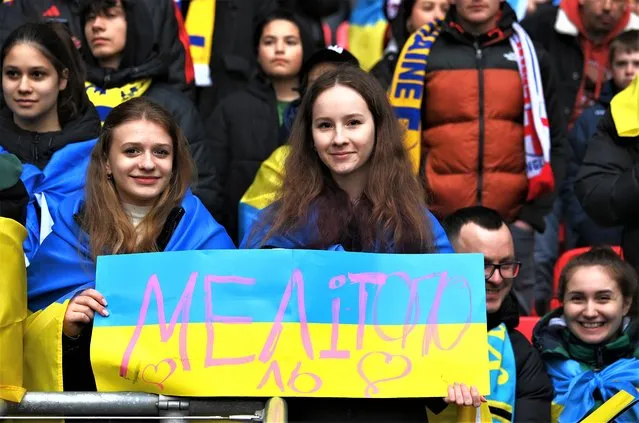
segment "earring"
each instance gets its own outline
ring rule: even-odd
[[[113,176],[112,173],[107,173],[107,179],[109,180],[113,180]]]

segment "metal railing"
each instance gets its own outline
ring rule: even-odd
[[[44,419],[112,419],[132,421],[141,420],[157,420],[167,423],[174,423],[195,420],[220,420],[238,422],[264,422],[264,402],[256,400],[238,400],[227,398],[209,398],[175,397],[153,394],[133,392],[104,393],[99,392],[27,392],[20,404],[0,400],[0,419],[30,419],[36,417]]]

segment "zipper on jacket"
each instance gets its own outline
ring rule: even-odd
[[[482,205],[483,172],[484,162],[483,164],[485,131],[484,88],[483,61],[483,53],[476,39],[473,45],[476,51],[476,63],[478,72],[479,108],[479,126],[478,149],[477,178],[477,193],[476,197],[477,205]]]
[[[596,369],[594,370],[598,371],[604,368],[604,364],[603,350],[603,346],[597,346],[596,349]]]
[[[34,137],[32,139],[32,154],[34,159],[34,163],[38,164],[39,158],[38,146],[39,142],[39,135],[36,133]]]

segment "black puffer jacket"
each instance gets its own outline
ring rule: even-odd
[[[97,111],[91,106],[87,107],[80,116],[64,125],[61,131],[44,133],[37,133],[24,130],[14,124],[12,111],[4,105],[0,111],[0,146],[18,159],[20,163],[26,163],[34,165],[43,171],[54,153],[70,144],[92,140],[99,136],[100,128],[100,121]],[[29,199],[28,194],[21,180],[16,180],[14,184],[0,191],[0,216],[12,218],[24,224],[26,217],[26,209]],[[6,176],[10,170],[11,159],[0,164],[0,177]],[[5,179],[4,184],[8,183]]]
[[[256,55],[254,47],[254,31],[259,21],[281,7],[293,11],[313,42],[309,45],[318,48],[324,47],[321,19],[337,11],[341,0],[216,0],[215,35],[212,46],[212,55],[210,67],[213,86],[198,89],[198,109],[206,121],[218,104],[228,95],[248,86],[257,69]]]
[[[219,222],[224,226],[233,240],[237,242],[238,232],[238,209],[239,201],[253,181],[261,163],[270,156],[272,152],[286,141],[287,129],[279,124],[276,96],[271,84],[261,74],[245,89],[229,95],[215,110],[206,123],[206,129],[213,139],[214,151],[213,155],[215,168],[219,173],[220,184],[224,187],[223,196],[223,213]]]
[[[84,53],[87,64],[87,80],[101,88],[119,87],[137,80],[150,78],[153,82],[144,95],[169,111],[173,116],[189,141],[190,150],[197,167],[197,182],[193,191],[217,220],[221,205],[211,143],[211,138],[205,131],[203,123],[194,105],[186,95],[164,81],[168,71],[166,60],[156,52],[152,40],[151,28],[146,24],[146,15],[143,3],[138,3],[135,8],[125,10],[128,25],[127,42],[120,67],[116,72],[98,67],[94,57],[88,52]]]
[[[611,112],[609,108],[599,124],[597,132],[588,144],[588,148],[577,176],[575,187],[575,193],[587,214],[597,223],[606,226],[623,225],[622,246],[625,259],[639,270],[639,220],[636,215],[639,208],[639,137],[619,137]]]
[[[152,34],[150,39],[153,40],[155,49],[163,56],[167,67],[166,81],[176,89],[192,95],[194,90],[192,64],[186,60],[187,54],[185,47],[180,39],[180,28],[176,14],[176,9],[173,0],[135,0],[135,3],[142,4],[147,12],[143,24],[148,27]],[[91,0],[13,0],[13,6],[18,12],[17,16],[22,15],[22,19],[29,21],[51,18],[65,20],[78,41],[84,40],[83,22],[80,13],[83,3]],[[12,19],[11,24],[17,27],[19,23]],[[86,42],[82,42],[82,47],[86,47]]]

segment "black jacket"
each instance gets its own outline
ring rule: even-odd
[[[522,334],[515,329],[519,324],[518,306],[512,295],[506,297],[499,311],[487,315],[487,329],[491,330],[503,322],[506,325],[515,357],[516,373],[515,422],[546,423],[551,421],[551,404],[554,394],[553,387],[545,369],[542,359],[538,352]]]
[[[193,94],[193,70],[187,68],[186,50],[179,37],[179,28],[175,5],[173,0],[136,0],[137,3],[141,3],[148,12],[145,17],[144,24],[151,30],[154,47],[164,58],[168,70],[165,81],[180,91]],[[78,41],[82,41],[82,48],[89,48],[84,40],[83,20],[80,14],[81,6],[85,0],[13,0],[13,6],[18,12],[11,21],[14,26],[18,26],[15,16],[21,15],[21,19],[28,21],[51,18],[62,19],[68,23],[71,30]]]
[[[210,67],[213,86],[198,89],[198,109],[206,121],[222,99],[232,93],[245,88],[249,85],[257,69],[256,54],[254,46],[254,31],[259,21],[281,7],[293,11],[304,31],[309,37],[309,42],[304,44],[304,48],[324,48],[323,35],[320,19],[336,11],[343,0],[217,0],[215,18],[215,34],[212,45],[212,55]]]
[[[218,221],[224,226],[233,240],[237,242],[238,232],[238,209],[239,201],[253,181],[262,162],[268,158],[275,149],[286,142],[287,129],[279,124],[276,95],[272,85],[262,76],[257,76],[247,88],[230,95],[216,108],[206,123],[206,129],[212,138],[214,147],[213,156],[215,168],[218,172],[218,178],[223,189],[223,213]]]
[[[588,148],[577,176],[575,187],[575,193],[587,214],[599,224],[606,226],[623,225],[622,245],[625,259],[639,269],[639,220],[636,215],[639,208],[639,137],[619,137],[609,108],[599,123],[597,132],[588,144]]]
[[[86,108],[79,117],[65,124],[60,132],[37,133],[24,130],[14,124],[12,111],[6,106],[0,109],[0,145],[11,154],[17,157],[20,162],[35,165],[40,169],[44,169],[55,152],[72,143],[82,142],[97,138],[100,130],[100,121],[97,111],[91,106]],[[29,199],[28,194],[21,180],[17,179],[13,185],[0,191],[0,216],[12,218],[24,225],[26,217],[26,209]],[[8,163],[0,164],[0,177],[6,173]]]
[[[127,33],[127,43],[120,68],[114,71],[100,68],[89,52],[85,54],[87,65],[87,80],[101,88],[118,87],[140,79],[151,78],[153,82],[144,95],[169,111],[176,120],[189,142],[190,149],[197,168],[197,181],[194,187],[194,192],[217,220],[220,212],[219,188],[216,176],[211,145],[211,138],[205,131],[203,123],[194,105],[186,95],[165,82],[163,77],[168,71],[167,64],[163,57],[156,52],[151,41],[151,30],[146,23],[146,14],[142,4],[137,4],[135,9],[127,11],[127,22],[132,22]]]

